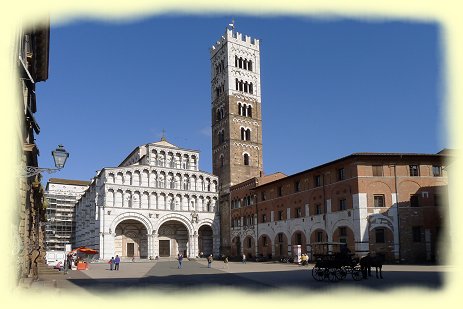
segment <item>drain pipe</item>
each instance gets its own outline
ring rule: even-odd
[[[394,163],[394,174],[395,182],[396,200],[396,204],[397,212],[396,210],[397,225],[398,245],[398,262],[400,265],[401,260],[400,247],[401,244],[400,239],[400,227],[399,204],[399,199],[398,182],[397,177],[396,166]]]

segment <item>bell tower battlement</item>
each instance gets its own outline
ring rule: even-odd
[[[228,42],[230,42],[247,47],[252,49],[259,50],[259,39],[252,38],[249,36],[238,32],[228,28],[227,27],[225,35],[220,38],[210,49],[211,59],[217,51],[224,45]]]

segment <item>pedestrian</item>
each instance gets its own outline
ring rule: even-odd
[[[210,256],[209,255],[207,259],[208,263],[208,268],[211,268],[212,260],[213,262],[212,253]]]
[[[245,264],[246,264],[246,256],[243,252],[242,259],[242,263]]]
[[[114,265],[115,263],[114,267],[114,270],[119,270],[120,258],[117,254],[114,260]]]
[[[110,270],[112,271],[114,267],[115,261],[113,256],[108,263],[110,264]]]
[[[229,263],[228,259],[227,255],[224,259],[224,268],[228,269],[228,261]]]
[[[178,254],[178,268],[180,269],[182,268],[182,264],[183,256],[182,254]]]

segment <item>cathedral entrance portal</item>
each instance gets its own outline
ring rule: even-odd
[[[129,219],[123,221],[118,224],[116,228],[115,247],[115,254],[120,256],[122,258],[148,258],[148,252],[147,229],[143,224],[136,220]]]
[[[161,225],[159,229],[159,255],[162,257],[175,257],[179,254],[187,255],[187,253],[190,249],[188,245],[189,237],[188,231],[184,224],[180,222],[174,220],[170,220]]]
[[[170,240],[159,240],[159,256],[162,257],[169,257],[170,255]]]
[[[204,225],[199,228],[198,233],[199,236],[198,239],[199,252],[202,252],[204,256],[208,256],[213,253],[213,232],[211,227],[206,225]]]

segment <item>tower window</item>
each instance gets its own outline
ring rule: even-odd
[[[244,165],[249,166],[249,156],[246,152],[243,156]]]
[[[246,140],[249,141],[251,140],[251,133],[250,129],[248,129],[245,131],[246,135]]]
[[[252,61],[249,61],[248,66],[248,70],[251,71],[252,71]]]
[[[248,117],[252,117],[252,106],[248,106],[247,109],[247,115]]]

